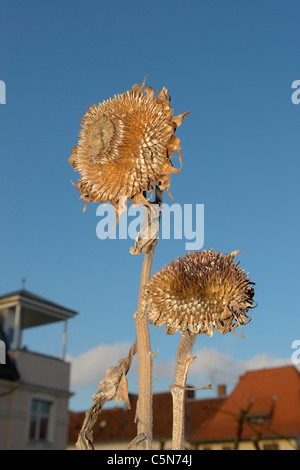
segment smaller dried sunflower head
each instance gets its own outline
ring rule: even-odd
[[[244,325],[249,322],[246,312],[253,307],[254,285],[239,266],[239,262],[233,263],[233,259],[238,251],[223,255],[220,253],[209,250],[191,252],[170,263],[155,274],[145,287],[143,302],[144,311],[148,313],[150,322],[157,326],[165,325],[167,334],[172,334],[180,330],[182,332],[187,330],[191,333],[196,334],[204,333],[212,337],[214,329],[223,334],[232,331],[238,326]]]

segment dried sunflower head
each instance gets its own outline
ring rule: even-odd
[[[149,205],[143,195],[144,190],[152,192],[154,185],[167,190],[169,194],[170,180],[170,175],[181,171],[172,166],[171,155],[178,150],[181,163],[181,154],[180,141],[174,134],[175,130],[189,113],[173,116],[168,95],[168,90],[163,87],[156,97],[151,87],[145,87],[145,78],[142,85],[134,85],[131,90],[109,99],[98,105],[92,105],[82,119],[82,127],[80,131],[78,145],[74,147],[69,160],[74,169],[80,173],[81,177],[76,187],[80,191],[81,197],[86,202],[111,202],[114,206],[118,218],[119,212],[125,208],[120,206],[120,200],[124,203],[131,199],[134,204],[141,203]]]
[[[171,262],[168,266],[163,267],[160,272],[156,273],[145,287],[143,302],[144,311],[149,313],[149,320],[156,326],[165,325],[167,334],[172,334],[178,331],[188,331],[195,334],[204,333],[212,337],[214,329],[223,334],[233,330],[238,326],[247,324],[249,320],[246,313],[249,309],[253,308],[254,283],[250,281],[244,271],[238,266],[239,262],[233,263],[233,259],[237,252],[225,255],[211,250],[204,250],[187,254],[183,257]]]

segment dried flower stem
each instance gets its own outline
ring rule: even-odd
[[[184,446],[185,416],[185,404],[186,382],[188,371],[191,364],[195,358],[190,356],[194,343],[199,335],[190,332],[187,330],[181,333],[181,338],[178,346],[177,353],[175,377],[175,384],[170,386],[173,402],[173,423],[172,446],[172,450],[183,450]]]
[[[139,367],[139,394],[136,419],[137,419],[137,438],[144,435],[143,439],[139,440],[138,447],[141,450],[149,450],[152,446],[152,434],[153,412],[152,408],[153,400],[152,391],[153,363],[154,357],[156,353],[151,352],[151,347],[147,316],[143,310],[143,301],[144,287],[149,280],[154,256],[155,249],[157,242],[157,238],[152,241],[150,250],[145,253],[141,272],[139,298],[137,311],[134,317],[136,325],[138,349]],[[155,202],[159,205],[162,201],[162,191],[156,187],[156,193]]]
[[[138,447],[143,450],[148,450],[151,448],[152,436],[152,381],[153,359],[153,355],[151,351],[151,347],[148,326],[147,316],[143,314],[140,300],[139,301],[138,310],[134,317],[135,318],[138,346],[139,368],[139,395],[137,407],[137,413],[136,417],[137,421],[137,435],[139,436],[143,434],[146,437],[140,442]],[[154,248],[151,252],[144,255],[144,259],[141,276],[140,287],[140,299],[143,293],[143,288],[149,278],[154,254]]]

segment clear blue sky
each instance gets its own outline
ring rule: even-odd
[[[292,356],[291,342],[300,338],[298,297],[299,287],[299,193],[300,107],[291,103],[292,81],[300,79],[299,56],[300,34],[299,24],[300,6],[298,1],[189,0],[185,1],[65,1],[8,1],[0,0],[0,79],[6,83],[6,105],[0,105],[0,147],[1,167],[0,294],[21,288],[21,278],[26,277],[26,289],[77,311],[79,315],[69,323],[68,354],[74,359],[100,345],[121,345],[135,341],[135,327],[132,316],[136,309],[142,258],[129,255],[131,240],[99,240],[96,235],[96,204],[89,204],[86,213],[70,180],[78,181],[68,161],[72,147],[76,145],[80,122],[86,107],[129,89],[148,73],[147,82],[155,91],[165,86],[169,89],[175,114],[191,111],[177,132],[181,140],[183,155],[182,173],[172,177],[172,193],[179,204],[205,204],[205,247],[224,252],[247,248],[237,256],[257,286],[256,299],[259,305],[253,312],[253,321],[244,328],[245,340],[232,335],[199,338],[196,349],[205,348],[209,364],[209,350],[245,363],[258,356],[266,357],[266,366],[276,359],[286,361]],[[159,349],[157,364],[166,364],[174,358],[179,335],[166,337],[163,329],[151,328],[152,349]],[[153,271],[184,253],[186,240],[160,240],[156,252]],[[27,333],[28,346],[37,349],[52,347],[59,333],[56,325],[48,335],[37,329]],[[85,386],[72,386],[77,395],[71,400],[72,409],[86,409],[90,404],[90,395],[98,389],[96,381]],[[165,390],[172,379],[158,379],[154,389]],[[134,373],[128,388],[137,391],[137,379]],[[219,371],[218,381],[227,381]],[[223,370],[221,359],[216,369]]]

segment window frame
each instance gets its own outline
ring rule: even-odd
[[[28,441],[32,443],[47,443],[52,441],[51,436],[51,431],[53,422],[54,404],[54,400],[48,397],[32,396],[30,402],[29,420],[28,437]],[[42,420],[46,418],[47,420],[45,433],[45,437],[41,437],[42,429]],[[43,411],[42,408],[45,403],[49,406],[47,412]],[[35,420],[35,429],[33,434],[32,432],[32,427],[33,417]],[[37,410],[32,409],[35,401],[37,404]]]

